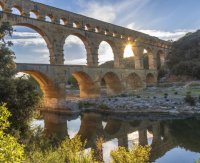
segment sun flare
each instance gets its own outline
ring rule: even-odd
[[[129,45],[126,45],[124,52],[124,58],[133,57],[134,55],[134,53],[133,53],[131,44],[127,44]]]

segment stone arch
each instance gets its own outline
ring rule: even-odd
[[[156,78],[154,74],[150,73],[148,73],[146,77],[146,82],[148,87],[149,86],[154,85],[156,82]]]
[[[40,15],[38,11],[32,10],[30,12],[30,18],[39,19]]]
[[[143,59],[144,69],[155,69],[155,64],[153,51],[150,47],[146,47],[145,49],[144,47],[143,55]]]
[[[128,75],[126,79],[127,89],[130,90],[134,90],[141,89],[143,86],[143,82],[141,78],[138,74],[134,73],[132,73]]]
[[[32,70],[26,70],[24,71],[18,71],[24,73],[25,73],[31,76],[36,80],[39,85],[41,90],[42,90],[43,94],[43,99],[45,108],[46,107],[54,107],[54,103],[55,105],[57,104],[57,100],[62,98],[63,96],[63,95],[59,89],[55,85],[51,79],[46,75],[38,71]]]
[[[0,2],[0,11],[4,11],[4,3]]]
[[[109,35],[109,30],[107,29],[105,29],[104,32],[105,35]]]
[[[95,32],[98,33],[100,32],[100,30],[99,26],[96,26],[94,29]]]
[[[90,31],[91,29],[91,25],[89,24],[85,24],[84,28],[86,31]]]
[[[102,64],[109,61],[113,61],[115,57],[114,54],[114,52],[115,46],[113,42],[109,40],[103,40],[99,43],[98,56],[98,60],[100,64]],[[111,68],[114,67],[114,62],[112,63],[109,63],[111,64],[107,66],[111,66],[107,68]]]
[[[89,65],[88,58],[91,58],[92,53],[91,50],[90,43],[86,37],[79,33],[72,33],[70,34],[65,37],[63,42],[64,46],[68,44],[65,44],[65,42],[69,36],[74,36],[81,40],[82,44],[83,43],[85,51],[86,51],[86,64]],[[65,57],[64,55],[63,57]]]
[[[89,75],[84,72],[80,71],[79,72],[75,72],[72,74],[73,76],[77,81],[79,86],[80,92],[80,97],[85,98],[91,97],[95,97],[99,96],[99,89],[95,83]]]
[[[74,22],[73,23],[73,28],[80,28],[81,26],[80,22],[76,21]]]
[[[68,22],[66,18],[61,18],[60,20],[60,24],[63,25],[67,25]]]
[[[49,22],[53,22],[53,16],[51,15],[46,15],[45,17],[45,21]]]
[[[84,113],[81,117],[81,121],[80,130],[79,130],[77,135],[79,135],[81,136],[81,140],[83,141],[87,140],[87,142],[86,146],[93,145],[95,145],[95,142],[97,137],[96,136],[100,133],[103,137],[103,132],[102,119],[101,115],[100,115],[93,113]]]
[[[22,26],[30,28],[34,30],[42,36],[42,37],[45,41],[47,45],[49,51],[50,57],[49,55],[50,59],[50,64],[51,62],[51,58],[53,58],[54,54],[51,42],[49,38],[45,32],[40,28],[34,25],[26,23],[14,23],[16,24],[12,24],[12,26]]]
[[[131,69],[135,69],[136,65],[135,67],[135,59],[136,61],[135,55],[133,49],[133,45],[129,43],[129,44],[126,45],[124,49],[123,58],[123,67],[126,68]]]
[[[128,44],[127,44],[124,49],[124,52],[123,57],[126,58],[130,57],[134,57],[134,54],[132,46],[134,45]]]
[[[103,81],[104,82],[105,82],[107,94],[110,95],[118,94],[122,92],[123,88],[122,84],[118,76],[118,75],[113,72],[107,72],[103,77],[101,80],[101,85]]]
[[[23,15],[23,10],[20,6],[14,5],[15,6],[11,7],[11,10],[12,14],[21,15]],[[12,13],[16,10],[18,12],[20,13]]]
[[[157,68],[159,71],[164,64],[165,60],[164,52],[162,50],[158,50],[156,58],[157,64]]]

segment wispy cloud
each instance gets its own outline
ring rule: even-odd
[[[107,5],[103,5],[99,3],[94,1],[95,2],[90,2],[86,4],[86,10],[85,10],[81,13],[83,14],[90,17],[100,20],[112,23],[116,18],[116,16],[115,9],[111,6]]]
[[[196,30],[180,30],[182,31],[177,30],[173,32],[164,31],[156,30],[138,30],[141,32],[148,34],[152,36],[154,36],[167,41],[168,40],[173,40],[173,41],[177,40],[182,37],[187,33],[189,32],[193,32]]]
[[[22,38],[26,37],[30,38],[31,37],[41,37],[40,34],[39,34],[35,32],[13,32],[13,35],[11,36],[16,37],[16,36],[19,37],[24,37]]]

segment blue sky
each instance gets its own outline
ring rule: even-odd
[[[198,0],[35,0],[36,2],[40,2],[77,13],[83,14],[90,10],[89,8],[96,5],[100,8],[113,8],[114,14],[115,12],[116,18],[112,22],[120,25],[125,26],[133,22],[137,25],[136,26],[144,29],[163,30],[169,31],[173,31],[179,29],[195,29],[200,28],[200,1]]]
[[[165,40],[169,40],[171,39],[175,40],[183,36],[185,33],[199,29],[200,29],[200,0],[34,0],[37,2],[44,3],[59,8],[81,14],[112,23],[143,32],[160,38]],[[12,39],[15,45],[13,48],[16,54],[17,58],[17,62],[49,63],[49,55],[48,50],[44,41],[39,35],[37,35],[31,30],[27,28],[16,28],[15,27],[16,31]],[[84,47],[82,43],[78,38],[70,37],[66,43],[64,49],[66,64],[86,64],[86,54]],[[111,60],[113,58],[112,54],[112,50],[107,47],[106,43],[102,43],[100,47],[99,53],[100,62],[103,62],[107,60]]]

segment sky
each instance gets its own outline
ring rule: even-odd
[[[200,28],[200,0],[35,0],[35,1],[59,8],[91,17],[111,23],[146,33],[150,35],[158,37],[165,40],[176,40],[184,35],[188,32],[193,32]],[[16,62],[30,63],[49,63],[49,53],[46,44],[39,34],[35,33],[34,31],[27,28],[18,27],[12,38],[14,44],[13,49],[16,55]],[[86,52],[83,43],[76,37],[71,36],[67,38],[64,48],[65,60],[65,64],[86,64]],[[112,50],[107,43],[103,42],[100,46],[99,51],[99,59],[100,63],[113,59]]]

